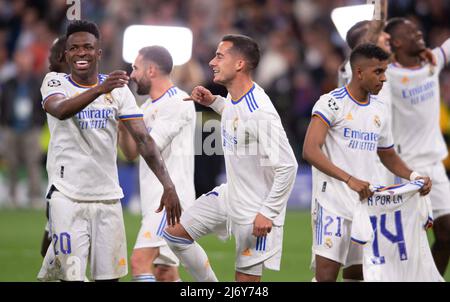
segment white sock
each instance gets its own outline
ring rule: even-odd
[[[210,264],[207,256],[205,252],[201,246],[197,242],[193,241],[183,238],[173,236],[164,231],[163,236],[171,249],[180,260],[185,267],[187,271],[191,274],[196,281],[201,282],[219,282],[213,271]]]
[[[149,274],[142,274],[134,276],[133,275],[132,281],[135,282],[156,282],[156,280],[153,274],[147,273]]]

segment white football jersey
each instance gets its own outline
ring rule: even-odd
[[[357,243],[364,244],[364,251],[363,272],[365,281],[410,281],[414,282],[427,281],[444,281],[437,269],[432,256],[427,238],[426,231],[432,224],[433,219],[430,200],[427,196],[421,197],[417,192],[423,185],[422,179],[403,184],[377,188],[372,197],[368,198],[367,202],[361,204],[359,214],[355,212],[352,228],[352,241]]]
[[[144,113],[144,120],[147,128],[150,134],[159,148],[169,174],[174,184],[182,206],[185,210],[195,199],[194,176],[194,138],[196,118],[195,106],[193,102],[187,102],[182,100],[188,96],[188,94],[176,87],[171,87],[160,97],[154,100],[148,99],[141,107]],[[143,158],[140,157],[139,171],[140,177],[141,208],[143,214],[153,211],[159,207],[160,200],[163,193],[163,188],[160,182],[148,166]]]
[[[387,77],[391,86],[392,98],[392,131],[397,151],[403,160],[413,167],[418,167],[427,165],[443,159],[447,156],[447,148],[442,135],[439,124],[440,116],[440,93],[439,76],[440,72],[448,61],[450,54],[450,38],[440,47],[433,50],[434,55],[437,59],[437,66],[433,66],[429,63],[425,63],[420,67],[415,69],[405,68],[396,63],[390,64],[387,73]]]
[[[50,140],[47,159],[47,171],[50,182],[62,193],[70,198],[82,201],[90,201],[119,199],[123,197],[123,192],[119,185],[116,162],[117,158],[117,124],[119,120],[142,118],[143,114],[137,105],[134,96],[126,85],[122,88],[115,88],[111,93],[103,94],[82,110],[70,118],[61,120],[47,113],[47,117],[50,134]],[[43,100],[42,104],[45,109],[45,101],[52,95],[59,94],[69,98],[85,91],[91,87],[80,85],[73,81],[69,75],[52,72],[46,75],[41,86],[41,92]],[[105,80],[106,75],[98,75],[98,84]]]
[[[272,220],[274,224],[280,226],[284,224],[285,213],[287,202],[295,181],[297,168],[297,162],[283,127],[279,116],[270,99],[261,87],[255,83],[253,87],[243,96],[237,100],[232,100],[229,94],[225,100],[219,96],[211,107],[222,114],[221,123],[222,146],[224,151],[227,181],[227,203],[230,216],[233,222],[240,224],[252,224],[255,217],[259,212]],[[222,104],[223,108],[219,108],[218,104]]]
[[[388,149],[394,147],[389,125],[389,118],[386,112],[386,106],[379,100],[378,96],[370,95],[368,103],[360,103],[352,97],[345,86],[321,96],[313,108],[312,115],[318,117],[330,127],[323,146],[322,150],[332,163],[356,178],[374,183],[380,183],[378,179],[377,153],[378,149]],[[345,182],[333,178],[313,167],[312,171],[313,177],[313,200],[316,199],[323,207],[332,212],[351,221],[355,205],[360,201],[357,193],[349,188]]]
[[[392,104],[391,97],[391,89],[388,81],[383,83],[383,87],[377,95],[378,101],[386,106],[386,113],[388,117],[389,121],[389,127],[392,127],[392,112],[391,108]],[[377,183],[383,184],[386,183],[394,183],[395,175],[386,168],[383,164],[377,155],[376,162],[376,167],[374,171],[376,174]],[[350,65],[350,61],[347,61],[344,66],[344,71],[339,70],[338,75],[338,85],[341,86],[347,85],[352,79],[352,69]],[[392,131],[392,129],[388,131]]]

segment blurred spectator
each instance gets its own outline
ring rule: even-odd
[[[37,206],[42,202],[41,181],[41,167],[40,162],[42,154],[39,145],[40,132],[45,120],[45,116],[40,104],[41,102],[40,91],[41,80],[34,76],[33,69],[34,59],[30,52],[23,50],[18,50],[14,56],[14,60],[17,70],[17,76],[9,80],[4,84],[0,98],[0,121],[4,144],[8,147],[4,149],[4,158],[6,163],[9,181],[9,201],[12,206],[18,206],[17,194],[17,190],[19,171],[22,163],[24,164],[28,175],[28,196],[32,205]]]

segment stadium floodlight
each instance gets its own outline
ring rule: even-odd
[[[358,22],[365,20],[373,20],[375,6],[372,4],[365,4],[363,5],[357,5],[341,7],[335,8],[331,13],[331,18],[339,34],[345,42],[347,32],[352,26]]]
[[[190,60],[192,52],[193,35],[191,30],[185,27],[163,26],[135,25],[131,25],[125,29],[123,40],[123,51],[122,55],[124,60],[129,63],[133,63],[140,49],[147,46],[159,45],[165,47],[170,53],[173,59],[174,65],[181,65]]]

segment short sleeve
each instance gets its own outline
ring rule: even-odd
[[[136,103],[135,97],[134,96],[131,92],[127,85],[124,87],[120,89],[119,102],[118,117],[120,120],[139,119],[143,118],[143,113]]]
[[[450,39],[447,39],[441,46],[436,48],[432,51],[435,56],[436,56],[437,60],[437,66],[440,72],[449,62],[450,58]]]
[[[394,141],[392,133],[391,119],[390,110],[390,104],[388,103],[383,103],[384,109],[382,118],[381,123],[381,127],[380,136],[378,142],[378,150],[380,151],[390,149],[394,147]]]
[[[49,72],[51,73],[47,73],[42,83],[41,88],[42,101],[41,104],[43,108],[45,103],[48,98],[54,95],[60,95],[67,96],[67,93],[65,88],[64,87],[64,82],[66,81],[64,77],[64,74],[53,72]]]
[[[337,119],[337,115],[339,111],[341,106],[340,102],[328,94],[326,94],[321,96],[314,106],[312,112],[312,116],[316,116],[319,118],[330,127],[334,124]]]

